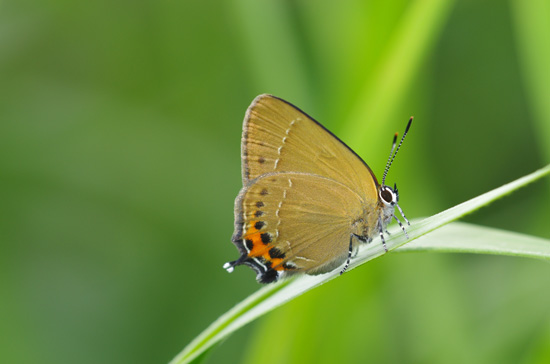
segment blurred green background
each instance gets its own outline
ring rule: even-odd
[[[62,1],[6,0],[0,6],[0,363],[166,363],[217,317],[259,287],[251,270],[242,267],[229,276],[220,266],[239,255],[230,240],[233,229],[233,201],[240,188],[240,138],[243,113],[256,95],[269,92],[298,105],[342,138],[381,175],[394,131],[402,131],[410,114],[416,120],[387,180],[398,183],[403,208],[409,219],[431,215],[550,163],[550,5],[547,0],[481,1],[250,1]],[[550,264],[521,258],[448,254],[388,254],[303,296],[238,332],[210,353],[209,363],[548,363],[550,359]],[[550,238],[549,185],[547,178],[468,217],[469,222]]]

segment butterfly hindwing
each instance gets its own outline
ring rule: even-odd
[[[258,280],[265,283],[276,280],[282,272],[293,273],[302,272],[314,274],[327,272],[342,264],[346,260],[349,249],[349,244],[354,222],[361,217],[365,205],[358,194],[342,183],[320,176],[304,173],[267,173],[250,182],[237,197],[235,209],[235,232],[233,238],[243,257],[237,263],[250,265],[258,274]]]

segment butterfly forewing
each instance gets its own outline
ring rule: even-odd
[[[253,102],[247,111],[244,122],[242,144],[243,185],[256,178],[266,173],[283,172],[302,172],[318,175],[332,179],[346,185],[366,199],[377,199],[377,188],[378,182],[370,169],[353,151],[321,125],[299,109],[283,100],[270,95],[260,95]]]
[[[277,272],[305,272],[310,274],[323,273],[331,270],[345,261],[349,250],[349,244],[354,222],[360,218],[365,205],[358,194],[342,183],[320,176],[303,173],[268,173],[250,182],[241,192],[236,201],[234,242],[247,259],[241,263],[251,265],[257,272],[259,281],[267,282],[269,277],[275,279]]]

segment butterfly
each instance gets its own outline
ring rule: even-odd
[[[359,244],[371,242],[373,237],[379,235],[387,252],[384,234],[387,225],[394,217],[406,235],[406,230],[394,213],[394,208],[398,208],[405,221],[410,224],[398,204],[399,196],[396,184],[393,188],[385,185],[386,175],[411,125],[412,116],[396,150],[397,133],[395,134],[389,158],[380,185],[371,169],[355,152],[319,123],[295,106],[284,100],[268,94],[263,94],[255,98],[247,110],[244,121],[241,148],[243,186],[235,201],[235,228],[232,240],[240,252],[240,256],[237,260],[225,263],[224,268],[231,273],[237,265],[247,265],[256,272],[258,283],[273,283],[282,277],[300,273],[314,275],[329,272],[343,265],[341,273],[346,270]]]

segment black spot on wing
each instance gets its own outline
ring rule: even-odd
[[[284,253],[277,248],[275,247],[269,250],[269,254],[272,259],[280,258],[283,259],[286,257],[285,253]]]
[[[273,269],[268,269],[265,273],[261,274],[258,278],[258,281],[265,284],[274,282],[278,280],[278,276],[277,271],[276,271]]]
[[[256,230],[261,230],[265,225],[266,224],[262,221],[257,221],[259,222],[256,222],[254,226]]]
[[[268,233],[262,233],[261,235],[261,239],[264,244],[267,244],[271,242],[272,240],[272,238],[270,234]]]

